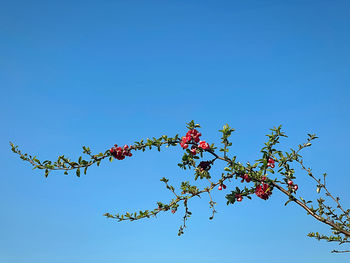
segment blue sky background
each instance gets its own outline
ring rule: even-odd
[[[203,140],[219,143],[218,131],[226,122],[238,130],[232,137],[232,150],[242,162],[257,160],[269,128],[282,124],[289,137],[280,147],[288,149],[303,141],[307,133],[316,133],[321,138],[305,154],[306,161],[318,174],[329,172],[329,188],[340,196],[346,208],[350,207],[348,164],[349,160],[350,38],[350,1],[279,1],[275,0],[259,1],[21,1],[1,1],[0,16],[0,120],[2,124],[0,135],[1,172],[0,177],[0,262],[27,262],[207,262],[349,262],[349,255],[334,255],[329,251],[339,246],[306,238],[308,231],[327,231],[327,227],[314,220],[293,203],[284,208],[285,198],[276,191],[268,202],[256,198],[226,207],[224,195],[237,183],[230,184],[226,191],[214,193],[218,212],[214,221],[209,221],[210,212],[207,198],[191,201],[190,206],[193,215],[183,236],[178,238],[177,231],[182,219],[182,211],[161,215],[157,218],[132,223],[107,220],[102,214],[154,208],[156,201],[166,201],[173,197],[158,180],[165,175],[175,185],[191,178],[191,173],[177,168],[181,155],[181,148],[166,148],[161,154],[156,151],[141,152],[124,161],[106,162],[90,170],[87,175],[80,178],[58,172],[52,173],[46,180],[40,171],[33,170],[10,151],[8,141],[13,141],[23,150],[44,159],[55,159],[61,153],[77,158],[84,144],[96,152],[103,151],[115,144],[130,144],[142,138],[186,133],[185,123],[193,119],[202,125]],[[296,181],[300,187],[299,195],[315,198],[315,187],[305,174],[300,173]]]

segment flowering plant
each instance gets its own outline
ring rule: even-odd
[[[194,169],[194,180],[205,180],[209,183],[202,189],[195,185],[191,185],[188,181],[181,182],[180,193],[169,183],[169,179],[164,177],[160,179],[175,197],[168,203],[157,202],[156,208],[132,213],[118,214],[105,213],[104,216],[121,221],[127,220],[132,221],[155,216],[161,212],[170,211],[175,214],[180,205],[184,206],[183,224],[179,228],[178,235],[182,235],[186,226],[186,222],[191,215],[188,205],[191,198],[207,194],[210,199],[209,203],[212,213],[209,219],[213,219],[216,212],[211,192],[216,189],[220,191],[240,180],[239,185],[246,183],[245,187],[237,186],[226,195],[227,205],[233,204],[255,196],[264,200],[268,200],[274,191],[281,191],[287,198],[285,205],[292,202],[303,208],[306,212],[320,222],[329,226],[332,234],[326,235],[311,232],[307,235],[319,240],[323,239],[329,242],[335,242],[339,244],[350,243],[350,209],[345,210],[340,203],[340,199],[332,195],[326,185],[326,174],[324,174],[322,180],[316,177],[312,172],[310,168],[306,168],[301,153],[303,149],[312,146],[312,141],[318,138],[313,134],[309,134],[306,142],[299,145],[296,150],[292,149],[288,152],[283,152],[276,147],[281,137],[287,137],[280,127],[271,129],[272,133],[267,135],[268,139],[261,151],[262,156],[253,164],[248,162],[244,165],[238,161],[236,156],[228,156],[229,148],[233,144],[228,140],[234,130],[226,124],[218,131],[222,133],[221,141],[222,146],[218,149],[214,144],[210,144],[201,138],[202,134],[197,130],[201,126],[192,121],[187,124],[186,136],[181,137],[177,135],[170,137],[164,135],[159,138],[138,141],[131,145],[119,146],[115,144],[112,148],[97,154],[92,154],[90,148],[83,146],[83,153],[90,157],[86,161],[82,156],[75,162],[61,154],[55,162],[47,160],[42,162],[34,156],[22,153],[14,144],[10,143],[13,152],[19,155],[21,159],[28,162],[36,168],[44,170],[46,178],[52,170],[63,170],[65,174],[74,169],[79,178],[82,169],[85,175],[88,168],[95,164],[99,166],[104,159],[114,160],[112,159],[122,160],[126,157],[133,157],[132,152],[141,151],[148,149],[157,148],[159,152],[162,146],[176,146],[180,145],[184,152],[181,161],[178,166],[183,169]],[[336,208],[326,204],[323,198],[317,199],[317,208],[312,207],[313,200],[306,201],[303,197],[296,197],[299,186],[293,182],[296,178],[295,170],[291,167],[292,163],[299,165],[301,169],[305,171],[316,184],[316,190],[318,194],[324,193],[326,199],[335,203]],[[219,161],[223,161],[226,165],[220,177],[214,179],[210,171],[212,166]],[[210,156],[209,160],[203,160],[205,152]],[[331,252],[350,252],[350,250],[336,251]]]

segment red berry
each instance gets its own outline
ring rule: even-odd
[[[224,184],[222,184],[223,189],[226,189],[226,185]]]
[[[275,163],[274,159],[270,158],[269,157],[268,163],[270,164],[274,164]]]
[[[288,180],[288,182],[287,182],[289,186],[292,186],[293,185],[293,181],[292,180]]]
[[[174,214],[176,211],[177,210],[173,209],[170,211]]]
[[[293,186],[294,191],[297,191],[298,189],[298,185],[297,184]]]
[[[222,190],[222,186],[220,185],[219,184],[218,190]]]
[[[270,166],[271,168],[275,168],[275,164],[271,163]]]

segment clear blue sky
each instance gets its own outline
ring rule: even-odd
[[[118,223],[101,216],[106,212],[122,212],[153,208],[157,201],[166,201],[173,197],[158,179],[166,175],[175,186],[192,176],[176,167],[182,153],[179,148],[135,154],[133,158],[92,168],[87,175],[80,178],[58,172],[45,179],[40,171],[33,169],[10,152],[8,141],[13,141],[26,151],[45,159],[54,159],[61,153],[77,158],[83,144],[97,151],[104,151],[114,144],[129,144],[139,139],[167,134],[185,133],[185,123],[192,119],[202,124],[203,138],[210,142],[219,142],[218,131],[226,122],[238,130],[233,137],[233,151],[242,162],[257,159],[269,128],[282,124],[289,137],[281,147],[289,148],[303,141],[307,133],[317,133],[321,139],[305,153],[306,161],[316,173],[329,172],[329,188],[340,195],[345,206],[350,208],[350,183],[347,165],[349,161],[350,97],[350,1],[276,1],[20,1],[1,1],[0,16],[0,118],[2,125],[0,132],[1,171],[0,176],[0,263],[80,262],[239,262],[349,262],[349,255],[333,255],[328,252],[337,246],[305,237],[309,231],[324,231],[328,230],[292,203],[284,208],[285,198],[276,192],[268,202],[256,198],[231,206],[226,206],[224,196],[234,184],[225,191],[213,194],[219,211],[214,221],[209,221],[210,212],[206,198],[189,203],[193,214],[183,237],[176,236],[181,220],[181,213],[161,215],[157,218],[131,223]],[[303,197],[315,197],[315,189],[305,174],[300,174],[297,180]]]

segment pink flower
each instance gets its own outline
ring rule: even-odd
[[[210,147],[208,143],[204,141],[200,141],[199,143],[199,147],[203,149],[204,150],[210,149]]]

